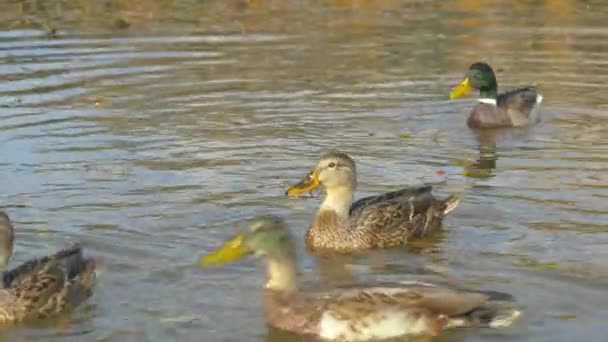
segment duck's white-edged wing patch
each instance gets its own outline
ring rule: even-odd
[[[539,122],[541,121],[540,110],[541,104],[543,100],[543,96],[539,94],[537,94],[536,98],[536,102],[533,107],[529,115],[529,121],[535,123]]]
[[[486,98],[479,98],[478,101],[479,102],[481,103],[488,104],[496,106],[497,104],[496,99]]]
[[[492,328],[504,328],[509,326],[512,325],[515,320],[520,316],[521,316],[522,312],[518,310],[513,310],[508,313],[509,314],[500,315],[496,316],[488,325]]]
[[[433,330],[433,319],[425,315],[412,314],[406,311],[402,311],[393,309],[385,309],[376,311],[354,319],[341,319],[339,315],[330,310],[324,312],[321,318],[319,325],[320,337],[328,340],[351,341],[364,341],[393,338],[406,335],[418,335],[426,333]]]
[[[505,328],[510,326],[522,315],[521,311],[513,309],[503,312],[497,314],[487,323],[487,327],[496,329]],[[468,327],[472,325],[470,321],[465,317],[453,317],[455,318],[450,318],[444,328],[447,329],[455,328]]]
[[[402,280],[397,282],[397,284],[409,286],[420,286],[436,288],[438,286],[437,285],[430,283],[421,281],[413,280]],[[392,291],[395,292],[404,292],[404,288],[395,288],[399,291]]]

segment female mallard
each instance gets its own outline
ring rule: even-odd
[[[313,222],[308,229],[306,241],[309,249],[328,249],[344,252],[349,252],[373,248],[385,248],[404,244],[413,237],[421,237],[438,227],[445,215],[457,206],[459,199],[454,196],[439,201],[431,195],[432,186],[427,186],[403,189],[379,195],[364,198],[352,203],[356,184],[356,172],[355,163],[348,155],[338,152],[332,152],[322,156],[317,165],[306,178],[287,190],[287,195],[294,196],[311,191],[321,186],[325,188],[326,196]]]
[[[467,94],[473,89],[478,89],[480,93],[479,103],[474,106],[467,121],[468,126],[472,128],[498,128],[523,126],[541,121],[538,111],[543,98],[534,87],[528,87],[516,89],[499,95],[497,95],[497,83],[494,72],[488,64],[482,62],[478,62],[471,65],[465,77],[461,83],[450,92],[449,97],[451,99],[457,98]]]
[[[0,283],[0,324],[5,324],[27,320],[45,318],[74,308],[91,295],[95,279],[95,260],[84,258],[80,247],[72,247],[52,255],[29,261],[9,271],[4,271],[1,276]],[[6,213],[0,211],[0,267],[5,270],[12,253],[14,233],[12,224]]]
[[[268,279],[265,292],[265,317],[269,325],[279,329],[328,341],[363,341],[393,338],[409,335],[436,335],[443,329],[451,327],[504,327],[509,325],[522,313],[514,307],[511,295],[495,292],[471,291],[418,282],[386,283],[376,286],[344,287],[325,292],[303,292],[298,287],[296,276],[297,272],[294,244],[283,220],[275,216],[261,216],[251,222],[249,229],[229,240],[220,248],[201,258],[201,266],[218,265],[239,259],[249,254],[264,257],[267,265]]]

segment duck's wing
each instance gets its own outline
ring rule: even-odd
[[[52,255],[29,261],[4,274],[3,279],[5,289],[11,293],[16,299],[16,305],[21,312],[21,318],[27,318],[32,317],[41,318],[72,309],[91,295],[95,279],[95,260],[83,258],[81,247],[73,247],[61,251]]]
[[[415,210],[426,209],[428,206],[434,199],[431,193],[432,189],[432,186],[424,186],[420,187],[416,187],[406,188],[379,195],[371,196],[359,199],[351,205],[349,216],[354,217],[362,216],[362,213],[371,208],[388,203],[408,201],[411,199],[415,202],[412,204],[416,205]]]
[[[388,339],[411,334],[426,334],[437,335],[444,327],[457,326],[473,326],[480,321],[469,318],[473,313],[485,308],[484,317],[494,318],[486,308],[490,298],[486,294],[452,290],[445,288],[422,284],[417,284],[345,289],[336,290],[325,295],[324,299],[325,303],[319,319],[319,329],[321,337],[332,339],[342,338],[352,340]]]
[[[497,96],[497,106],[506,110],[516,111],[528,117],[532,113],[534,108],[540,103],[542,102],[542,96],[537,91],[535,87],[525,87],[506,92]]]
[[[354,301],[364,303],[369,306],[393,305],[397,307],[408,308],[420,307],[425,308],[435,313],[450,316],[456,316],[468,313],[474,309],[481,306],[490,299],[489,295],[483,292],[458,290],[426,283],[418,282],[411,282],[409,283],[392,283],[378,284],[378,286],[368,287],[353,286],[349,288],[342,287],[327,295],[333,302],[338,303]]]
[[[510,294],[494,291],[480,291],[470,290],[419,282],[405,282],[403,283],[387,283],[371,287],[361,287],[339,288],[325,295],[333,307],[349,310],[358,307],[366,308],[368,312],[374,310],[390,310],[403,311],[415,308],[422,309],[439,317],[444,316],[450,319],[449,325],[456,326],[485,326],[496,327],[509,325],[520,315],[520,311],[516,308],[513,298]]]
[[[354,229],[362,229],[374,234],[378,240],[389,239],[393,240],[405,237],[410,234],[424,235],[432,219],[449,211],[448,205],[456,205],[458,201],[450,199],[439,201],[433,197],[431,185],[415,188],[408,188],[376,196],[364,198],[354,203],[351,207],[349,216],[350,226]]]

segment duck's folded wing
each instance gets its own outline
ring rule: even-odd
[[[354,203],[351,209],[349,217],[351,227],[355,229],[364,229],[379,235],[378,237],[396,238],[401,237],[405,234],[415,233],[417,229],[424,229],[429,218],[426,214],[428,210],[433,204],[437,202],[431,194],[432,187],[427,186],[425,187],[404,189],[378,196],[370,197],[362,199]]]
[[[2,280],[5,288],[9,287],[36,274],[55,267],[64,268],[68,278],[72,278],[79,273],[80,266],[83,262],[82,249],[80,246],[75,246],[60,251],[54,254],[31,260],[20,265],[5,273]]]
[[[15,307],[18,313],[15,318],[18,320],[32,318],[44,318],[73,308],[91,295],[95,277],[95,260],[83,258],[81,247],[75,247],[65,249],[54,254],[27,262],[4,274],[3,279],[5,289],[10,292],[15,299]]]
[[[508,110],[515,110],[523,114],[528,115],[537,104],[539,100],[539,96],[535,87],[526,87],[517,89],[501,94],[497,98],[497,106],[504,108]]]
[[[66,281],[63,271],[55,264],[47,263],[44,268],[39,269],[37,273],[30,273],[19,278],[19,282],[15,282],[10,290],[16,299],[16,309],[21,312],[18,319],[35,318],[44,318],[52,315],[57,312],[62,310],[64,306],[59,295],[66,287]]]
[[[339,289],[325,294],[321,299],[324,303],[319,325],[321,336],[332,338],[343,336],[352,336],[351,340],[361,340],[391,338],[407,334],[429,333],[435,335],[447,327],[470,327],[474,326],[493,327],[502,327],[510,325],[521,313],[511,305],[503,302],[493,302],[489,296],[483,293],[463,291],[427,284],[411,283],[407,285],[399,284],[362,288]]]
[[[424,207],[428,207],[433,199],[431,192],[432,190],[432,186],[424,186],[422,187],[418,187],[406,188],[390,192],[380,195],[371,196],[359,199],[351,205],[350,212],[350,216],[360,216],[362,211],[368,210],[384,203],[388,203],[396,201],[407,201],[413,198],[413,203],[417,206],[419,210]]]
[[[455,290],[448,288],[429,285],[402,285],[396,284],[393,286],[383,286],[364,288],[354,288],[340,292],[336,292],[332,295],[328,295],[334,305],[351,305],[351,303],[359,303],[370,308],[378,306],[386,307],[388,305],[397,308],[423,308],[435,313],[450,316],[457,316],[466,314],[480,307],[489,300],[488,296],[480,292],[472,292]]]

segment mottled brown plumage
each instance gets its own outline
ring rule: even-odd
[[[485,63],[478,62],[471,65],[466,76],[460,85],[454,88],[450,95],[451,99],[463,96],[473,89],[478,89],[480,92],[480,100],[473,108],[467,121],[467,125],[472,128],[499,128],[524,126],[536,123],[540,121],[539,108],[543,98],[537,91],[535,87],[526,87],[513,90],[497,95],[497,82],[493,71],[490,66]]]
[[[304,180],[287,190],[287,195],[297,195],[320,186],[325,187],[326,197],[307,233],[306,238],[308,249],[328,249],[344,252],[348,252],[376,248],[385,248],[401,245],[414,238],[421,238],[440,227],[443,217],[460,202],[455,195],[440,201],[431,194],[432,186],[407,188],[375,196],[366,197],[352,203],[356,182],[356,170],[354,161],[345,153],[333,152],[322,156],[316,167]]]
[[[403,284],[397,283],[343,288],[339,287],[327,292],[288,292],[265,289],[264,311],[266,320],[271,326],[283,330],[333,341],[363,341],[398,337],[408,335],[438,335],[443,329],[459,327],[501,327],[510,325],[521,313],[516,309],[509,294],[493,292],[473,291],[419,282],[408,282]]]
[[[221,249],[211,253],[212,257],[205,257],[203,263],[208,265],[211,260],[216,264],[232,261],[250,254],[263,257],[267,263],[268,279],[265,292],[264,313],[268,324],[279,329],[328,341],[358,341],[381,340],[409,335],[437,335],[444,329],[452,327],[502,327],[510,325],[520,314],[509,294],[494,292],[474,291],[419,282],[379,283],[368,286],[345,286],[326,291],[302,291],[298,286],[294,245],[284,221],[276,216],[263,216],[252,221],[250,229],[225,243]],[[219,255],[230,257],[222,259]]]
[[[76,246],[58,252],[52,255],[32,260],[3,273],[0,283],[0,324],[5,324],[36,319],[42,319],[72,310],[91,295],[95,280],[95,261],[83,257],[81,247]],[[5,213],[0,212],[0,240],[4,240],[0,246],[9,246],[4,243],[7,239],[12,239],[13,227]],[[10,250],[12,251],[12,241]]]

